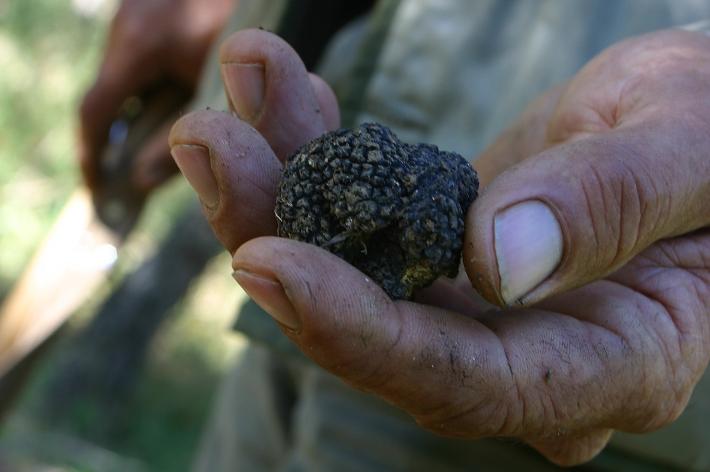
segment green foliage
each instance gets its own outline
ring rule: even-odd
[[[42,239],[79,180],[75,158],[76,110],[83,93],[92,81],[100,60],[108,18],[105,14],[93,17],[83,17],[72,11],[70,0],[0,0],[0,173],[0,296],[9,289]],[[87,401],[71,415],[71,424],[44,426],[38,413],[45,383],[53,366],[52,357],[61,355],[62,343],[58,343],[48,360],[36,374],[9,424],[29,424],[29,433],[20,438],[18,428],[9,426],[0,432],[0,453],[5,443],[11,449],[25,437],[26,454],[19,460],[49,462],[70,470],[95,471],[93,467],[82,463],[82,457],[69,451],[63,461],[60,446],[47,453],[48,442],[43,434],[53,434],[139,461],[150,470],[188,471],[219,378],[235,348],[234,340],[227,340],[226,319],[231,319],[236,304],[234,286],[228,272],[222,269],[230,264],[221,260],[219,276],[195,297],[201,300],[176,309],[191,313],[170,323],[152,347],[146,371],[139,380],[136,394],[124,411],[130,412],[117,428],[102,429],[103,412]],[[121,272],[125,272],[155,245],[155,237],[164,231],[179,204],[185,202],[178,188],[162,192],[148,210],[137,236],[122,253]],[[197,306],[215,313],[221,308],[221,318],[200,319]]]
[[[90,82],[96,68],[103,40],[105,20],[80,17],[69,8],[70,2],[63,0],[9,0],[0,3],[0,133],[0,247],[5,248],[0,256],[0,286],[7,286],[21,268],[59,210],[77,180],[75,160],[75,109],[83,91]]]

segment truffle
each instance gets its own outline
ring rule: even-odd
[[[387,128],[378,124],[368,123],[351,130],[343,129],[326,134],[306,144],[287,160],[277,196],[275,212],[278,222],[278,235],[320,246],[339,256],[373,279],[394,299],[409,299],[416,289],[429,285],[440,276],[454,277],[458,272],[461,254],[465,212],[477,195],[478,181],[476,173],[467,161],[458,154],[442,151],[430,144],[409,144],[402,142]]]

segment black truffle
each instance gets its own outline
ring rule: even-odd
[[[454,277],[458,271],[463,237],[465,211],[477,196],[478,182],[476,173],[466,160],[458,154],[441,151],[435,146],[427,144],[413,145],[401,142],[389,129],[378,124],[368,123],[352,130],[343,129],[326,134],[306,144],[287,160],[280,186],[275,209],[278,222],[278,235],[314,244],[327,249],[347,261],[377,282],[393,299],[411,298],[415,289],[429,285],[439,276]]]

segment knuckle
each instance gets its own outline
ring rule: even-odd
[[[590,162],[580,177],[580,189],[581,207],[586,221],[583,225],[586,230],[586,238],[591,240],[589,246],[596,262],[603,267],[612,267],[625,257],[634,245],[638,230],[631,231],[622,231],[626,227],[633,227],[638,224],[632,220],[635,215],[629,211],[624,212],[624,206],[623,196],[619,194],[614,181],[607,177],[618,173],[613,169],[601,169],[597,162]],[[624,183],[620,183],[623,192]]]
[[[583,223],[578,229],[580,240],[587,241],[593,255],[595,263],[603,267],[616,267],[627,261],[632,256],[652,242],[668,219],[672,204],[670,196],[659,187],[667,185],[661,179],[648,171],[633,144],[603,142],[601,148],[590,151],[596,155],[597,159],[581,162],[578,177],[577,187],[580,200],[579,208]]]

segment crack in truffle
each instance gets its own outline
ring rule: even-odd
[[[413,145],[401,142],[387,127],[373,123],[366,123],[352,130],[343,129],[326,134],[306,144],[287,160],[276,202],[278,235],[323,247],[347,261],[377,282],[394,299],[409,299],[416,289],[429,285],[440,276],[454,277],[458,273],[466,210],[477,196],[478,182],[476,173],[467,161],[458,154],[439,150],[436,146],[428,144]]]

